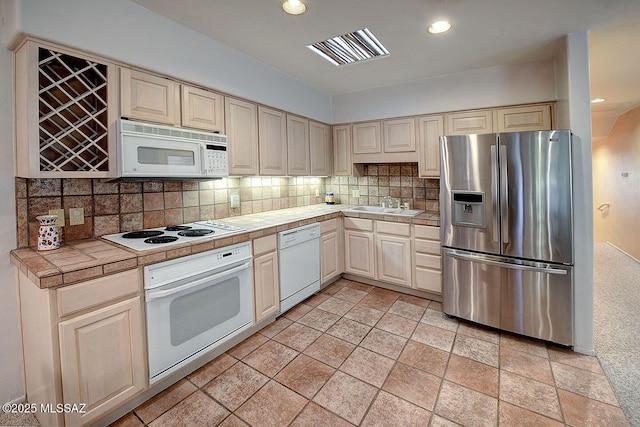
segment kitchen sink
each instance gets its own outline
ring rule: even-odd
[[[425,211],[423,210],[408,209],[394,208],[388,208],[376,206],[357,206],[352,208],[346,209],[345,212],[364,213],[368,213],[384,215],[412,216],[415,216]]]

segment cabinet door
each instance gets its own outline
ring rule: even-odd
[[[117,66],[100,58],[42,43],[38,43],[28,40],[15,53],[15,112],[16,134],[16,176],[28,178],[99,178],[114,177],[117,172],[115,155],[117,136],[116,124],[119,117],[117,75]]]
[[[285,113],[275,110],[260,106],[258,110],[259,146],[259,169],[260,175],[269,175],[282,176],[287,175],[286,122]]]
[[[84,425],[98,418],[128,400],[145,387],[146,381],[145,357],[140,296],[59,323],[60,355],[64,399],[65,403],[86,403],[84,415],[74,412],[65,414],[66,425]]]
[[[437,116],[428,116],[418,118],[418,171],[420,177],[435,178],[440,178],[440,143],[439,138],[443,134],[443,116],[439,115]]]
[[[492,110],[479,110],[477,111],[473,111],[448,114],[445,116],[446,122],[446,135],[452,135],[472,134],[493,133],[492,117]]]
[[[171,80],[127,68],[121,68],[120,80],[121,90],[121,112],[123,117],[172,125],[180,125],[180,103],[179,84]]]
[[[336,276],[342,273],[341,260],[340,241],[338,233],[335,230],[322,235],[320,240],[321,268],[321,283],[325,283]]]
[[[279,281],[277,252],[273,251],[254,258],[254,323],[256,324],[279,311],[280,307]]]
[[[382,150],[381,135],[381,125],[379,121],[374,122],[360,123],[352,125],[353,151],[354,154],[374,153],[380,153]]]
[[[345,272],[354,274],[359,276],[376,279],[375,262],[375,242],[373,233],[362,232],[349,230],[345,230],[344,234],[345,242]]]
[[[310,174],[313,176],[330,176],[332,173],[332,151],[330,129],[328,125],[312,121],[309,122],[310,142],[310,163],[311,169]]]
[[[310,175],[310,150],[309,127],[309,120],[287,114],[287,128],[286,132],[287,138],[287,165],[288,175],[299,176],[306,176]]]
[[[182,119],[182,126],[209,131],[224,133],[224,96],[214,92],[186,85],[182,85],[181,113]]]
[[[383,137],[384,152],[414,152],[416,148],[415,118],[404,118],[403,119],[385,120],[383,124],[384,128],[384,139]]]
[[[506,108],[497,109],[496,114],[497,132],[515,132],[526,131],[551,130],[551,105],[535,105],[529,106]]]
[[[376,239],[377,267],[378,279],[382,281],[407,287],[411,287],[411,249],[410,238],[377,234]]]
[[[339,125],[333,127],[333,139],[332,143],[333,147],[333,174],[337,176],[351,176],[353,168],[351,153],[352,153],[351,140],[351,129],[349,125]]]
[[[258,128],[257,105],[252,103],[232,98],[225,97],[225,125],[228,143],[229,171],[230,175],[257,175],[259,172],[258,161]]]

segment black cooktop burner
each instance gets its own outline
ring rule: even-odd
[[[157,230],[140,230],[142,231],[137,231],[126,233],[121,237],[124,238],[131,239],[148,238],[158,236],[165,234],[161,231]]]
[[[203,236],[214,233],[214,231],[213,230],[205,229],[189,229],[191,230],[182,231],[178,232],[178,235],[186,237],[196,237]]]
[[[179,237],[171,236],[161,236],[157,237],[152,237],[145,240],[144,241],[145,243],[154,244],[160,244],[173,242],[179,239],[177,238]]]
[[[169,226],[164,229],[167,231],[177,231],[188,230],[192,228],[191,226],[177,225],[173,225],[175,226]]]

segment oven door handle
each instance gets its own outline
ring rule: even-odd
[[[198,280],[181,286],[164,290],[152,291],[146,293],[145,296],[146,301],[148,301],[161,298],[178,293],[183,291],[200,285],[209,281],[215,280],[228,275],[245,269],[250,267],[252,262],[250,259],[249,261],[241,265]]]

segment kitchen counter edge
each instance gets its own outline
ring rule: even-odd
[[[227,223],[243,227],[244,231],[218,238],[201,239],[196,242],[145,251],[135,251],[100,238],[95,238],[65,242],[59,249],[43,252],[30,248],[16,249],[10,252],[11,262],[36,285],[42,289],[61,287],[146,265],[186,256],[251,240],[301,226],[341,217],[354,217],[431,226],[440,226],[440,213],[426,211],[414,217],[365,213],[342,212],[354,206],[341,204],[335,205],[316,204],[302,207],[291,208],[220,219]]]

